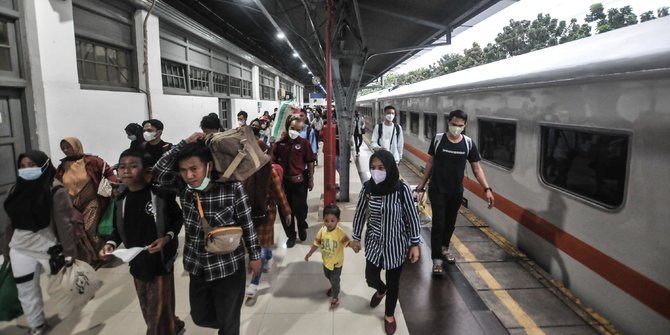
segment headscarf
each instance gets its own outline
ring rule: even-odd
[[[90,178],[86,170],[83,147],[79,139],[73,137],[69,137],[62,140],[61,143],[66,142],[70,144],[74,151],[73,155],[61,159],[64,173],[62,178],[63,186],[67,189],[69,194],[73,196],[78,194],[90,180]]]
[[[145,142],[143,136],[143,127],[140,125],[136,123],[131,123],[126,126],[124,130],[132,135],[135,135],[136,139],[131,141],[130,148],[130,149],[137,150],[142,150],[142,144]]]
[[[37,231],[46,227],[50,224],[51,218],[52,195],[51,188],[54,177],[56,171],[48,156],[44,152],[38,151],[28,151],[18,156],[17,167],[20,167],[21,160],[26,157],[32,160],[39,167],[44,167],[42,175],[36,180],[31,181],[18,178],[14,188],[4,202],[4,207],[11,221],[12,227],[25,230]]]
[[[381,161],[386,171],[386,179],[379,184],[376,184],[372,178],[370,180],[366,181],[364,187],[369,190],[372,195],[379,196],[387,195],[396,191],[399,180],[399,171],[394,158],[393,154],[386,150],[379,150],[371,155],[369,165],[371,166],[373,158],[377,158]]]

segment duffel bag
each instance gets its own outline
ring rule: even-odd
[[[270,157],[264,154],[258,145],[258,141],[250,127],[242,127],[240,128],[227,130],[223,132],[210,134],[205,137],[205,143],[212,153],[214,160],[215,169],[222,175],[216,180],[220,182],[233,181],[243,181],[253,174],[270,161]]]

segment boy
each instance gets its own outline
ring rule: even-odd
[[[122,182],[127,187],[116,200],[115,226],[110,238],[99,252],[99,256],[105,260],[109,255],[122,241],[127,248],[136,247],[147,247],[147,252],[142,252],[129,262],[130,272],[133,277],[142,313],[147,325],[146,335],[169,335],[178,334],[184,327],[184,322],[175,316],[175,299],[173,266],[178,246],[177,236],[182,228],[182,213],[175,200],[175,196],[161,192],[149,185],[149,156],[138,151],[126,150],[119,157],[118,172]]]
[[[348,246],[351,241],[344,230],[338,226],[340,218],[340,210],[336,205],[332,204],[326,206],[323,211],[324,226],[318,231],[313,245],[305,257],[305,261],[307,261],[320,245],[322,257],[324,273],[331,283],[331,287],[327,292],[327,296],[331,297],[330,306],[332,308],[339,306],[340,279],[344,257],[344,248]]]

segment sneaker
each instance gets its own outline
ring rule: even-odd
[[[299,228],[298,230],[298,234],[301,241],[305,241],[307,236],[306,233],[306,229],[304,228]]]
[[[450,254],[447,247],[443,246],[441,250],[441,252],[442,256],[447,263],[451,264],[455,264],[456,262],[455,257]]]
[[[395,318],[391,321],[386,320],[386,318],[384,318],[384,325],[385,331],[387,335],[391,335],[395,333],[397,326]]]
[[[380,294],[377,292],[375,292],[372,297],[370,301],[370,307],[374,308],[374,307],[378,306],[386,294],[386,292]]]
[[[286,243],[286,247],[289,248],[293,248],[295,246],[296,240],[294,239],[288,239]]]
[[[250,284],[247,288],[246,293],[245,293],[247,297],[251,298],[255,297],[257,292],[258,286],[257,284]]]
[[[40,326],[35,328],[30,328],[27,334],[30,335],[42,335],[47,334],[47,333],[49,329],[48,325],[45,323]]]

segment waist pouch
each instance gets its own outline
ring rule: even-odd
[[[205,251],[212,253],[222,255],[228,254],[234,251],[239,247],[243,233],[242,228],[237,226],[231,227],[223,227],[213,228],[208,232],[206,233],[205,242]]]
[[[298,183],[302,183],[304,180],[304,175],[302,174],[294,176],[285,176],[284,179],[285,179],[291,183],[297,184]]]

